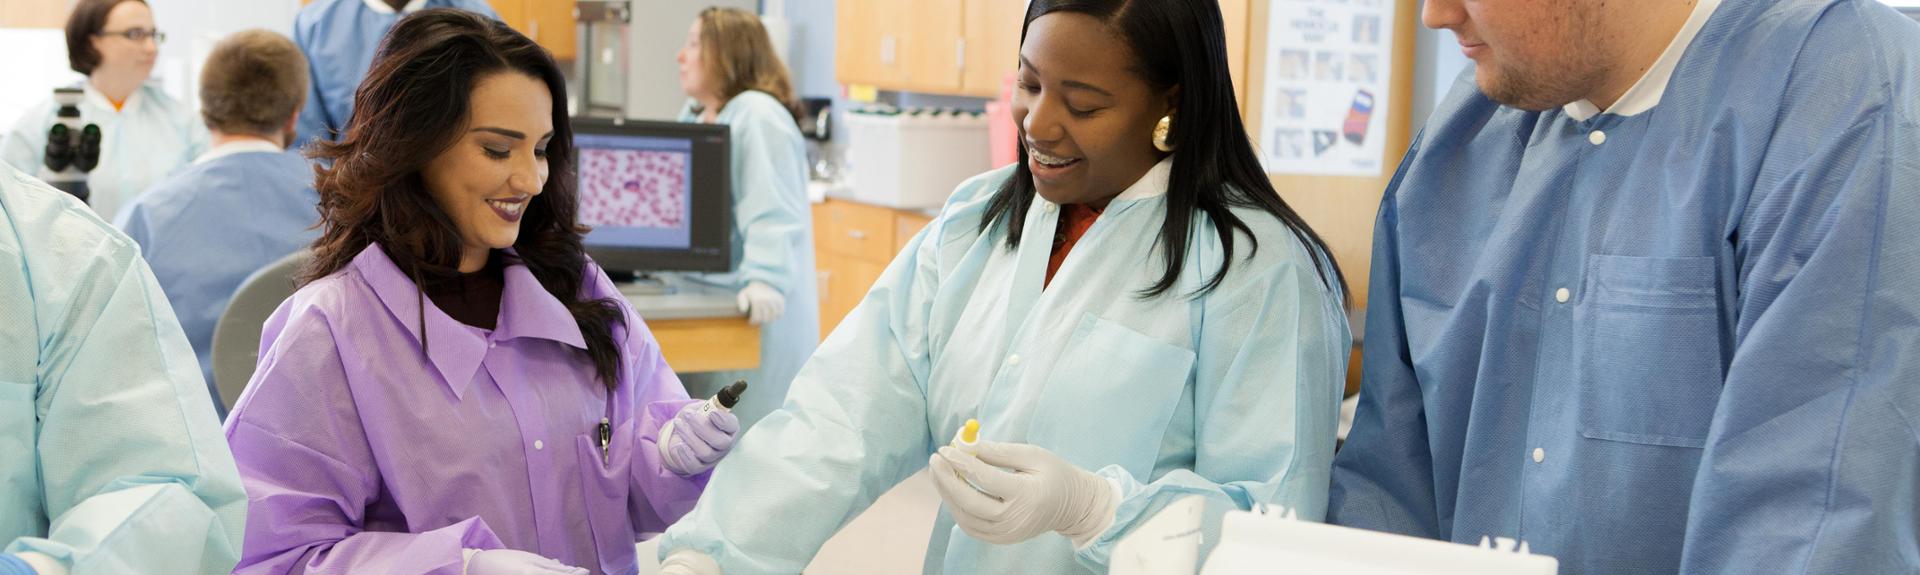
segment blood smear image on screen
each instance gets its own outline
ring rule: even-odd
[[[685,227],[688,153],[682,152],[632,150],[583,149],[579,153],[579,195],[581,199],[580,222],[592,226],[659,228],[677,229]]]

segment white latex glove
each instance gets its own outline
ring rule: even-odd
[[[714,559],[704,553],[684,549],[672,552],[660,565],[659,575],[723,575]]]
[[[67,575],[69,572],[63,564],[49,556],[35,552],[21,552],[16,555],[24,561],[36,572],[40,575]]]
[[[1077,548],[1083,548],[1113,523],[1118,501],[1111,484],[1103,478],[1080,469],[1043,448],[1031,445],[980,441],[976,449],[978,457],[947,445],[930,458],[930,472],[936,488],[957,525],[975,538],[995,544],[1014,544],[1054,530],[1069,538]]]
[[[509,549],[493,549],[487,550],[465,549],[463,553],[465,560],[463,571],[464,575],[591,575],[587,569],[569,566],[552,559],[524,551]]]
[[[740,428],[737,416],[727,411],[705,409],[706,402],[687,404],[662,430],[663,441],[659,445],[664,465],[668,470],[684,477],[690,477],[711,470],[731,448]]]
[[[749,314],[749,320],[752,325],[759,326],[778,320],[784,314],[786,302],[784,296],[777,290],[763,282],[753,281],[739,291],[736,300],[740,311]]]

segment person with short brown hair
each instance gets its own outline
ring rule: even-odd
[[[308,81],[306,59],[289,38],[261,29],[236,33],[217,44],[207,59],[200,78],[201,117],[212,135],[213,147],[186,169],[153,187],[122,210],[116,224],[139,244],[191,342],[217,411],[224,417],[225,410],[215,386],[211,364],[213,331],[236,289],[251,274],[313,241],[318,199],[312,187],[312,164],[286,150],[293,140],[295,122],[305,100]]]
[[[79,86],[86,94],[78,106],[82,123],[100,127],[98,164],[86,175],[90,194],[85,200],[103,220],[112,221],[122,207],[141,192],[186,165],[208,147],[208,133],[193,119],[190,109],[149,81],[165,34],[156,28],[153,11],[144,0],[79,0],[68,17],[66,36],[70,68],[88,76]],[[46,149],[59,106],[51,98],[19,115],[0,145],[0,160],[30,175],[47,176]]]
[[[202,116],[208,128],[216,133],[274,136],[289,132],[288,119],[297,116],[304,102],[309,81],[307,64],[302,52],[287,37],[265,30],[249,30],[237,33],[221,42],[207,58],[201,77]]]

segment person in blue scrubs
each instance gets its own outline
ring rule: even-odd
[[[677,55],[680,83],[692,100],[680,121],[727,124],[731,137],[731,177],[734,202],[732,244],[735,269],[727,273],[686,276],[690,280],[735,291],[737,303],[762,334],[759,370],[749,373],[724,372],[679,374],[696,398],[710,396],[739,378],[749,380],[752,388],[733,409],[746,429],[782,405],[793,378],[820,342],[819,303],[809,202],[806,193],[807,169],[805,143],[798,129],[790,80],[756,14],[740,9],[708,8],[690,26],[686,43]]]
[[[961,183],[931,224],[911,240],[860,303],[799,372],[785,405],[748,432],[719,466],[698,505],[661,540],[662,575],[800,573],[832,535],[898,483],[924,470],[942,499],[922,568],[927,574],[1105,573],[1117,543],[1176,500],[1200,496],[1214,520],[1205,541],[1218,542],[1218,518],[1229,510],[1281,504],[1312,520],[1324,513],[1340,393],[1350,347],[1340,277],[1322,242],[1273,189],[1246,135],[1231,83],[1222,14],[1214,0],[1034,0],[1022,31],[1020,77],[1011,108],[1021,136],[1019,162]],[[944,447],[969,418],[980,422],[977,452]]]
[[[497,20],[499,16],[485,0],[316,0],[301,9],[294,21],[293,39],[306,55],[311,78],[308,96],[296,130],[294,149],[302,148],[316,139],[337,140],[353,110],[355,93],[370,67],[382,39],[399,18],[426,8],[456,8],[484,14]]]
[[[1920,98],[1920,25],[1873,0],[1426,0],[1424,24],[1453,31],[1476,67],[1459,81],[1416,140],[1385,194],[1377,222],[1359,413],[1334,469],[1328,520],[1337,524],[1468,543],[1490,536],[1519,537],[1536,553],[1556,556],[1562,573],[1888,573],[1920,570],[1920,288]]]
[[[222,574],[230,572],[240,557],[247,503],[238,472],[200,378],[190,346],[136,245],[75,198],[0,164],[0,575],[128,573]]]
[[[241,282],[254,273],[317,239],[318,197],[311,187],[313,164],[285,149],[292,142],[295,119],[306,97],[308,80],[304,55],[288,38],[264,29],[237,33],[216,45],[207,58],[200,80],[201,113],[215,144],[190,167],[153,187],[123,211],[116,225],[139,244],[194,349],[217,411],[224,418],[226,406],[220,401],[212,371],[212,340],[215,326]]]

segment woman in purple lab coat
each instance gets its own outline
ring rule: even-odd
[[[342,140],[320,144],[312,154],[332,164],[316,173],[323,230],[300,290],[279,308],[264,328],[261,361],[225,427],[250,500],[240,573],[630,573],[636,571],[635,540],[660,531],[691,508],[739,426],[731,414],[700,410],[665,363],[653,337],[606,275],[582,253],[564,78],[550,55],[527,38],[490,19],[454,10],[423,10],[392,29],[356,97],[355,113]],[[671,436],[660,438],[660,428],[676,420]]]

